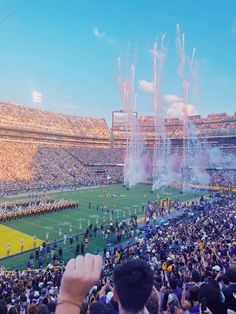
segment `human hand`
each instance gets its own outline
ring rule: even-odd
[[[181,314],[184,312],[182,310],[175,306],[174,307],[174,314]],[[167,311],[164,313],[169,314],[171,313],[169,306],[167,306]]]
[[[62,278],[61,286],[59,296],[59,302],[68,302],[74,304],[80,305],[84,297],[88,292],[94,284],[96,284],[99,280],[101,275],[102,265],[102,258],[98,255],[93,255],[88,253],[84,256],[79,256],[75,259],[71,259],[68,263],[65,271]]]

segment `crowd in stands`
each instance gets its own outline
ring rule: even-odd
[[[221,114],[211,114],[206,117],[196,116],[192,116],[188,117],[188,123],[193,124],[194,123],[196,130],[196,136],[204,136],[235,135],[236,129],[236,113],[232,116],[228,116],[225,112]],[[164,119],[163,124],[164,122],[166,133],[167,138],[183,138],[183,120],[178,118],[170,118],[168,119]],[[151,117],[140,116],[139,121],[142,129],[145,130],[146,137],[154,137],[154,117],[150,116]],[[121,132],[120,135],[124,134],[124,132]]]
[[[45,131],[52,133],[56,133],[72,135],[91,137],[95,137],[110,138],[110,133],[105,120],[101,119],[82,117],[44,111],[32,108],[26,106],[16,105],[5,103],[0,103],[0,121],[2,126],[15,127],[21,128],[23,130],[25,129]]]
[[[42,144],[1,141],[0,146],[0,193],[5,195],[6,190],[11,194],[14,192],[41,191],[50,189],[71,188],[86,186],[102,185],[123,182],[123,167],[121,166],[124,162],[124,149],[93,148],[83,147],[59,146]],[[231,187],[235,187],[236,181],[235,171],[236,167],[235,159],[236,153],[235,146],[228,146],[220,148],[208,146],[202,149],[203,154],[202,159],[204,164],[201,168],[208,168],[209,179],[209,185],[216,186]],[[175,164],[178,164],[178,172],[182,157],[182,147],[177,146],[171,149],[170,157],[175,159]],[[152,162],[153,154],[150,148],[147,152],[150,165]],[[198,157],[201,150],[197,150]]]
[[[186,127],[185,131],[188,135],[188,129],[191,129],[194,125],[195,131],[195,136],[200,137],[229,136],[236,135],[236,113],[232,116],[228,116],[227,114],[213,114],[206,117],[196,116],[192,116],[188,117],[188,122],[186,123]],[[166,137],[169,139],[182,139],[184,134],[183,120],[179,118],[168,118],[163,121]],[[155,140],[155,129],[154,116],[140,116],[138,120],[147,140]],[[123,139],[124,143],[127,137],[127,133],[126,128],[122,125],[118,126],[114,125],[112,130],[113,130],[114,141],[115,140]]]
[[[121,158],[122,154],[120,150],[116,150],[108,149],[103,150],[99,148],[88,149],[80,147],[76,147],[48,145],[41,145],[34,143],[26,143],[1,141],[0,146],[0,192],[11,191],[19,191],[24,192],[33,190],[54,189],[58,189],[61,187],[68,187],[72,188],[82,186],[101,185],[115,183],[122,183],[123,168],[115,165],[122,162]]]
[[[235,213],[236,199],[235,194],[226,193],[222,194],[216,193],[207,199],[202,197],[199,201],[185,204],[174,203],[179,214],[177,218],[170,218],[162,225],[150,220],[133,239],[125,245],[118,244],[114,247],[104,249],[103,256],[103,268],[99,256],[85,255],[72,260],[68,264],[66,269],[59,264],[50,263],[46,269],[7,272],[3,268],[0,272],[0,313],[61,313],[117,313],[184,314],[198,313],[231,314],[236,312],[236,217]]]
[[[123,183],[123,167],[125,155],[125,141],[122,142],[123,148],[105,148],[112,139],[105,120],[101,119],[85,118],[56,113],[52,113],[23,106],[8,104],[0,104],[0,131],[13,133],[1,133],[0,152],[0,195],[32,191],[41,191],[51,189],[74,188],[84,186],[93,186],[117,183]],[[218,146],[207,148],[207,155],[210,159],[205,161],[204,168],[213,168],[208,170],[209,178],[209,185],[229,187],[235,187],[235,171],[236,167],[235,160],[236,154],[234,142],[218,150]],[[232,132],[235,136],[236,120],[236,115],[229,116],[225,113],[208,115],[205,119],[200,116],[189,117],[190,124],[195,122],[196,135],[210,134],[216,132]],[[183,120],[176,119],[165,119],[167,138],[177,137],[181,139],[183,135]],[[148,138],[154,138],[154,117],[140,117],[139,121]],[[100,142],[84,144],[78,143],[72,137],[74,136],[88,138],[89,141],[93,139],[108,139],[106,143]],[[181,147],[171,148],[171,152],[176,158],[176,165],[180,166],[182,156]],[[119,131],[114,131],[114,139],[119,138]],[[61,134],[62,138],[53,138],[56,133]],[[150,169],[153,161],[147,158]],[[121,132],[124,140],[126,136],[124,132]],[[33,133],[37,128],[40,132]],[[150,173],[146,177],[151,177],[151,169]]]
[[[120,164],[123,162],[123,158],[125,151],[121,149],[107,148],[100,149],[96,148],[82,147],[84,148],[79,150],[76,148],[72,148],[68,151],[72,154],[82,162],[87,165],[113,165]]]

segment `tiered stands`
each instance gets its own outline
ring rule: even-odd
[[[188,120],[194,122],[196,129],[196,136],[202,139],[211,138],[220,138],[225,137],[230,138],[236,136],[236,112],[234,115],[230,116],[225,113],[220,113],[216,114],[210,114],[206,117],[201,117],[200,115],[192,116],[188,117]],[[183,138],[183,120],[179,118],[167,118],[163,120],[166,132],[166,136],[173,141],[180,140]],[[144,133],[148,144],[152,146],[155,136],[155,131],[154,116],[141,116],[138,118],[141,128]],[[126,137],[126,128],[120,124],[119,126],[113,125],[112,132],[114,145],[117,147],[124,146]]]
[[[107,147],[110,145],[110,132],[104,119],[88,118],[49,112],[18,105],[6,104],[0,104],[0,137],[14,137],[19,136],[28,140],[35,140],[47,142],[51,140],[55,142],[64,142],[90,145],[95,145]]]
[[[85,185],[107,184],[121,182],[122,170],[117,164],[121,163],[121,152],[115,153],[110,148],[110,132],[104,119],[87,118],[43,111],[23,106],[8,104],[0,104],[0,193],[7,191],[13,192],[48,189],[56,189],[62,187],[71,187]]]

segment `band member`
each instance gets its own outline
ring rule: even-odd
[[[34,248],[36,248],[37,242],[37,236],[34,236]]]
[[[10,241],[7,246],[7,256],[11,255],[10,254]]]
[[[24,239],[21,239],[21,252],[25,251],[24,250]]]

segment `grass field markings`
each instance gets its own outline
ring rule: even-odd
[[[39,228],[43,229],[45,232],[45,226],[41,226],[40,224],[36,224],[25,220],[24,222],[31,225],[36,227]],[[52,232],[57,233],[59,232],[52,230],[51,229]]]
[[[33,236],[25,232],[20,231],[12,228],[8,226],[1,224],[0,227],[0,231],[2,238],[0,249],[0,259],[6,257],[7,255],[5,244],[6,246],[8,241],[10,244],[10,253],[11,257],[16,254],[21,252],[20,251],[20,242],[21,244],[24,238],[24,242],[25,250],[31,249],[33,246],[33,240],[34,242]],[[37,246],[41,245],[42,241],[40,238],[37,238]]]
[[[59,214],[55,216],[62,216],[63,216],[69,219],[75,219],[73,218],[79,216],[77,215],[73,216],[75,215],[66,215],[60,212],[58,212],[54,214]],[[51,221],[55,221],[53,220],[51,219]],[[57,218],[61,219],[59,217]],[[71,214],[73,213],[72,211]],[[47,219],[49,219],[48,217]]]
[[[81,214],[88,217],[88,214],[92,214],[90,213],[86,210],[89,200],[90,197],[91,199],[93,204],[97,204],[101,205],[101,201],[104,201],[98,199],[98,190],[96,191],[87,191],[89,190],[83,192],[94,192],[93,197],[93,199],[90,193],[85,194],[80,196],[78,191],[78,197],[76,197],[75,192],[67,191],[64,193],[66,194],[65,198],[68,199],[76,198],[76,199],[80,200],[80,207],[77,213],[77,210],[73,211],[73,209],[69,211],[64,211],[69,214],[69,219],[64,219],[67,220],[71,220],[73,216],[77,217]],[[114,203],[119,208],[123,207],[123,212],[126,205],[132,208],[133,208],[132,200],[136,200],[135,199],[138,195],[134,193],[132,199],[126,198],[125,200],[119,199],[115,199],[104,200],[105,204],[106,202],[108,206],[113,206]],[[176,189],[175,193],[174,193],[172,188],[172,193],[176,194],[173,198],[179,198],[183,203],[187,201],[190,201],[191,196],[195,196],[194,193],[183,194],[179,194],[179,189]],[[56,214],[52,217],[54,218],[55,216],[55,221],[60,216],[62,221],[64,217],[61,217],[61,212],[56,212],[58,213],[49,214],[48,218],[53,218],[50,216]],[[109,188],[112,190],[115,189],[114,193],[118,194],[123,192],[116,192],[119,190],[125,192],[123,191],[125,190],[120,187],[113,187],[115,186]],[[142,195],[140,198],[140,203],[147,200],[143,198],[143,192],[144,194],[145,192],[147,196],[149,190],[145,189],[145,191],[138,194]],[[99,209],[99,215],[104,217],[107,222],[109,217],[106,212],[101,212]],[[57,195],[58,198],[61,198],[62,193],[58,192]],[[94,206],[93,206],[91,211],[96,213]],[[150,196],[150,200],[154,199],[154,195]],[[202,193],[196,196],[199,198],[204,193]],[[141,192],[140,191],[139,187],[135,192]],[[80,231],[84,231],[85,224],[82,225],[84,225],[82,230]],[[104,188],[99,191],[101,195],[101,191],[105,189]],[[105,244],[101,244],[100,247],[101,247]],[[186,199],[186,196],[188,196],[188,199]],[[41,233],[42,235],[42,231],[38,231]],[[12,260],[8,261],[11,263]],[[69,247],[68,251],[68,253],[70,249]],[[108,188],[106,188],[107,192]],[[71,192],[71,196],[70,198],[70,194]],[[143,216],[141,213],[141,217]],[[80,218],[79,220],[84,218]],[[174,215],[176,214],[175,212]]]
[[[71,222],[65,221],[58,224],[63,227],[70,226],[75,227],[73,228],[78,228],[78,226],[73,225]],[[54,220],[48,219],[50,218],[42,217],[43,218],[50,221],[53,221],[53,223],[57,222]],[[58,232],[56,231],[55,231],[56,233]],[[54,230],[54,227],[53,228]]]
[[[53,224],[58,221],[59,221],[61,220],[55,219],[51,219],[47,217],[43,216],[41,216],[41,218],[48,221],[53,222]],[[72,224],[71,223],[66,221],[62,222],[65,223],[68,225]]]
[[[71,223],[66,221],[59,223],[58,227],[59,226],[66,226],[71,225]]]
[[[54,229],[52,226],[45,226],[45,229],[50,231]]]

